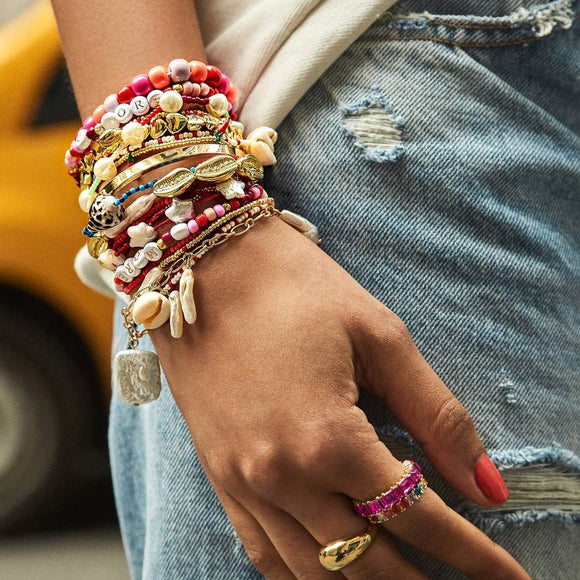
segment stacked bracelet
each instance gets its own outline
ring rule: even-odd
[[[122,309],[131,349],[116,356],[113,379],[119,393],[128,401],[137,404],[153,400],[160,394],[159,363],[153,354],[136,350],[140,337],[149,330],[168,324],[174,339],[182,336],[184,323],[193,324],[198,318],[193,294],[194,278],[192,268],[207,252],[228,240],[249,231],[258,220],[277,215],[316,243],[320,242],[316,226],[294,213],[276,210],[275,203],[258,183],[263,178],[264,166],[276,162],[273,151],[277,136],[274,130],[261,126],[244,138],[243,129],[234,110],[238,90],[218,68],[195,61],[175,58],[168,67],[154,66],[148,73],[135,76],[131,82],[107,97],[83,123],[65,156],[65,164],[81,189],[79,204],[89,215],[83,233],[88,237],[87,248],[90,255],[112,274],[115,290],[131,296],[128,308]],[[168,169],[165,175],[143,176],[178,162],[189,166]],[[191,161],[203,154],[206,159],[194,165]]]

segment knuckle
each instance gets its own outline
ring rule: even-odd
[[[284,464],[281,449],[277,444],[263,441],[255,445],[251,451],[241,462],[240,471],[245,482],[257,491],[269,492],[278,486],[280,482],[284,479],[286,470]]]
[[[414,344],[410,331],[402,319],[398,317],[395,313],[383,307],[382,315],[373,317],[371,324],[373,338],[380,344],[392,348],[402,348],[409,347]]]
[[[434,432],[438,435],[448,437],[454,440],[462,440],[470,438],[475,432],[475,428],[471,417],[463,405],[454,397],[451,396],[444,401],[444,402],[436,411],[432,424]]]

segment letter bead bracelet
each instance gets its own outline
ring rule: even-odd
[[[83,232],[88,238],[87,251],[111,275],[114,289],[130,298],[122,311],[130,348],[117,354],[113,362],[113,387],[125,401],[137,405],[153,401],[159,396],[161,388],[159,361],[155,353],[138,350],[139,340],[148,331],[168,324],[173,338],[180,339],[186,324],[194,324],[198,318],[194,296],[194,266],[209,251],[230,239],[248,232],[259,220],[276,215],[317,244],[321,242],[316,226],[304,218],[287,210],[280,211],[259,183],[263,178],[265,166],[275,164],[274,145],[278,136],[272,128],[259,127],[244,138],[244,126],[236,118],[237,89],[218,68],[198,61],[175,59],[167,67],[155,66],[106,98],[84,122],[65,154],[65,165],[80,188],[79,204],[89,217]],[[169,167],[178,162],[189,166]],[[201,154],[205,160],[194,163]]]

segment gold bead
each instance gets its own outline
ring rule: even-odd
[[[167,245],[160,239],[159,241],[158,239],[156,243],[160,249],[163,250],[167,249]]]

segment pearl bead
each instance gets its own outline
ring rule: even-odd
[[[200,86],[200,95],[202,96],[206,96],[210,91],[210,87],[205,83],[201,83]]]
[[[105,98],[104,105],[106,112],[113,112],[120,103],[119,102],[116,94],[111,94]]]
[[[131,82],[131,88],[136,96],[146,96],[154,88],[152,84],[149,79],[148,75],[144,74],[141,74],[134,77]]]
[[[89,193],[89,189],[84,189],[86,190],[81,191],[78,199],[79,205],[82,211],[88,213],[93,196]]]
[[[196,219],[191,219],[187,224],[188,229],[191,234],[193,234],[197,232],[200,228],[198,224],[195,220]]]
[[[164,112],[174,113],[179,111],[183,105],[183,99],[180,94],[175,91],[166,91],[161,97],[159,101],[159,105]]]
[[[132,145],[136,146],[140,145],[143,141],[146,135],[146,129],[139,122],[133,121],[128,123],[123,127],[122,132],[122,138],[124,143],[128,145]]]
[[[168,69],[168,72],[173,82],[178,83],[188,80],[190,76],[190,66],[188,62],[184,59],[175,59],[170,62]]]
[[[115,116],[119,122],[124,124],[128,122],[132,119],[133,115],[130,105],[125,103],[122,103],[116,107],[115,112]]]
[[[177,224],[171,228],[170,232],[173,239],[178,241],[187,238],[190,234],[187,224],[183,223],[179,223],[181,224]]]
[[[133,114],[137,116],[141,116],[145,114],[149,111],[149,104],[147,98],[143,96],[137,96],[131,100],[130,107]]]
[[[199,84],[197,83],[192,83],[191,96],[196,97],[200,95],[201,88]]]
[[[101,123],[105,129],[114,129],[118,128],[120,124],[114,113],[110,112],[106,112],[101,119]]]
[[[94,175],[98,178],[103,181],[107,181],[113,179],[117,173],[117,169],[114,162],[111,158],[100,158],[94,165]]]
[[[219,117],[223,116],[227,113],[228,107],[228,102],[226,96],[220,93],[210,96],[208,100],[209,101],[206,107],[209,112],[214,115]]]
[[[182,84],[183,88],[183,90],[182,94],[185,95],[189,95],[192,93],[193,87],[193,83],[189,82],[191,81],[187,81]]]

